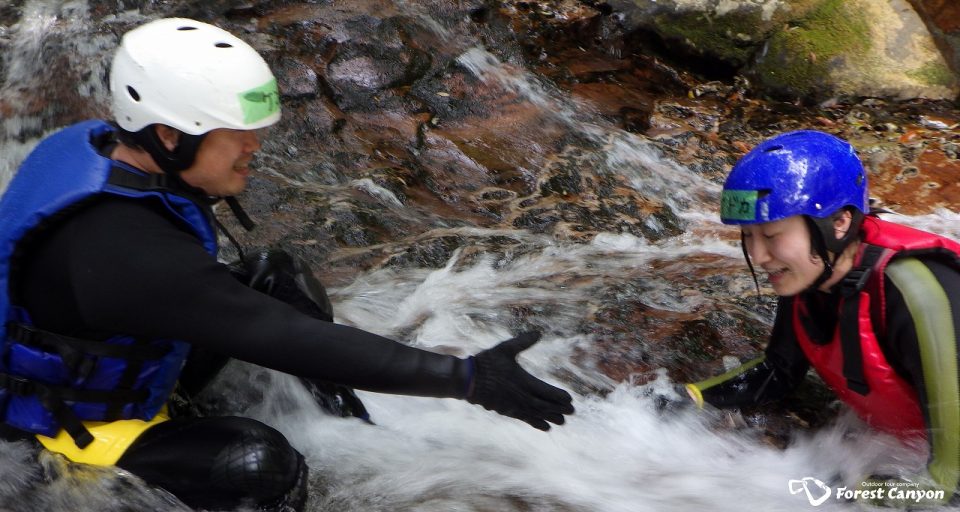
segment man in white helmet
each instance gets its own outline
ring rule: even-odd
[[[197,380],[182,372],[205,354],[233,357],[318,382],[333,382],[371,391],[463,399],[546,430],[574,411],[569,394],[530,375],[515,362],[516,355],[537,341],[539,334],[526,333],[465,359],[418,350],[358,329],[331,323],[322,289],[303,265],[285,255],[248,256],[241,280],[216,260],[217,238],[210,204],[244,190],[252,156],[260,148],[256,130],[273,124],[281,117],[276,81],[263,59],[246,43],[217,27],[187,19],[162,19],[142,26],[124,35],[110,74],[116,125],[94,120],[67,127],[42,141],[26,159],[0,201],[0,311],[6,318],[0,326],[0,434],[7,438],[37,439],[44,447],[77,462],[121,466],[150,483],[169,490],[190,506],[223,509],[249,502],[263,509],[301,510],[306,496],[304,458],[275,430],[250,418],[171,416],[165,407],[178,382]],[[200,370],[202,378],[218,367]]]

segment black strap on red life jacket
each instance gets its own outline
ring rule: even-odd
[[[866,286],[874,273],[875,267],[885,252],[885,248],[868,244],[864,250],[860,263],[846,274],[840,283],[840,291],[842,298],[839,325],[841,347],[843,358],[843,374],[846,379],[847,387],[861,395],[865,396],[871,391],[864,376],[862,347],[860,337],[860,293]]]

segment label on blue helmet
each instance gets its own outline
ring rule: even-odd
[[[722,191],[721,202],[721,218],[725,220],[729,220],[752,221],[756,220],[756,209],[758,197],[758,191],[754,190],[731,190],[727,189]]]
[[[239,99],[243,112],[245,124],[251,124],[261,120],[279,111],[280,105],[277,83],[275,79],[271,79],[270,81],[260,86],[238,94]]]

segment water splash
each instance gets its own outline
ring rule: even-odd
[[[723,413],[684,410],[665,414],[657,410],[658,397],[672,393],[666,381],[656,381],[643,387],[622,383],[604,398],[578,396],[574,402],[579,413],[547,434],[458,401],[359,393],[379,425],[370,427],[355,420],[333,419],[317,410],[292,379],[275,373],[267,398],[247,413],[277,427],[306,455],[321,494],[315,495],[309,510],[411,510],[624,512],[709,510],[738,511],[748,508],[774,511],[809,510],[803,497],[789,495],[788,481],[812,475],[837,487],[839,482],[854,481],[881,461],[923,466],[923,455],[904,451],[895,441],[869,432],[852,418],[803,439],[783,452],[768,446],[754,433],[746,431],[718,431],[712,426]],[[857,510],[856,506],[831,499],[822,510]]]
[[[86,0],[29,0],[23,5],[21,18],[4,33],[9,42],[3,47],[4,76],[0,77],[0,106],[7,111],[0,126],[0,191],[4,190],[18,165],[40,139],[63,123],[55,120],[59,110],[70,107],[58,103],[68,103],[74,107],[80,106],[91,114],[106,112],[108,93],[104,78],[110,61],[107,57],[116,45],[117,36],[110,32],[98,32],[91,22]],[[69,98],[63,98],[57,91],[73,89]],[[111,21],[124,21],[136,15],[131,14],[124,17],[114,17]],[[72,85],[63,86],[66,80]]]
[[[441,510],[452,507],[458,510],[668,511],[673,510],[809,510],[805,496],[789,494],[788,482],[812,475],[832,487],[851,486],[880,466],[923,469],[926,454],[922,450],[913,451],[886,436],[872,432],[849,413],[817,433],[801,434],[785,452],[765,444],[757,431],[716,429],[727,413],[684,409],[671,414],[660,409],[663,398],[681,403],[666,376],[644,386],[612,382],[587,362],[572,363],[574,352],[592,353],[593,340],[576,331],[596,290],[622,279],[654,258],[710,253],[724,255],[739,264],[739,250],[721,239],[676,240],[662,245],[620,235],[601,235],[592,244],[567,247],[544,244],[541,251],[505,262],[482,258],[464,267],[457,253],[443,269],[380,270],[359,278],[349,286],[332,292],[339,321],[358,324],[423,347],[462,355],[486,348],[510,335],[511,316],[501,313],[518,304],[546,304],[537,314],[549,333],[540,344],[521,356],[521,363],[541,378],[558,383],[556,375],[572,373],[610,394],[576,396],[577,414],[565,425],[543,435],[513,420],[496,416],[461,402],[360,393],[379,426],[369,428],[324,417],[302,402],[293,413],[276,415],[270,405],[259,406],[258,413],[294,439],[330,487],[315,510]],[[557,275],[578,273],[581,285],[575,288],[556,286]],[[693,312],[700,304],[660,300],[659,306]],[[857,506],[831,498],[820,510],[855,510]],[[544,243],[528,237],[524,244]],[[290,394],[280,385],[273,392]],[[653,294],[644,301],[657,302]]]

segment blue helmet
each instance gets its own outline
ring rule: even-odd
[[[846,207],[853,207],[861,213],[868,213],[867,176],[860,160],[850,144],[830,134],[808,129],[780,134],[761,143],[738,161],[727,178],[723,188],[721,203],[721,221],[726,224],[752,224],[774,221],[797,215],[804,215],[814,219],[823,219]]]

